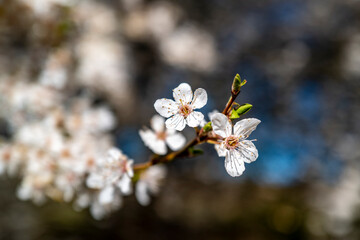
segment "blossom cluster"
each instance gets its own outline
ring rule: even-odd
[[[90,211],[94,218],[101,219],[113,211],[121,207],[122,197],[131,193],[133,186],[131,180],[133,176],[132,161],[118,149],[114,145],[109,131],[115,127],[116,121],[114,114],[107,106],[92,106],[89,96],[84,95],[74,98],[69,102],[62,98],[61,91],[40,81],[41,84],[24,81],[18,81],[14,83],[11,79],[3,79],[0,83],[0,113],[2,118],[6,119],[12,135],[12,139],[0,139],[0,175],[6,175],[12,177],[20,177],[21,181],[17,190],[17,196],[23,200],[30,200],[37,204],[43,204],[49,199],[60,201],[71,202],[77,211],[90,206]],[[166,172],[162,166],[153,166],[147,171],[162,171],[161,175],[149,181],[145,170],[140,176],[137,183],[140,187],[136,195],[142,205],[149,204],[149,198],[148,194],[157,191],[153,186],[158,185]],[[32,94],[28,93],[30,88]],[[47,98],[46,102],[41,100]]]
[[[75,97],[70,100],[62,98],[61,87],[57,88],[40,78],[40,85],[25,81],[14,83],[10,80],[4,80],[0,83],[1,107],[0,112],[7,120],[13,134],[13,139],[3,140],[0,145],[0,174],[15,175],[22,177],[17,192],[18,197],[23,200],[31,200],[37,204],[42,204],[48,199],[71,202],[77,211],[89,207],[92,215],[95,219],[102,219],[122,206],[124,196],[134,193],[139,203],[144,206],[150,204],[150,195],[157,194],[166,175],[166,168],[160,164],[170,161],[170,156],[175,157],[186,152],[195,145],[204,142],[215,144],[215,148],[219,156],[225,157],[225,170],[233,177],[240,176],[245,169],[244,163],[249,163],[257,160],[258,152],[252,141],[246,139],[261,121],[251,118],[238,121],[232,128],[231,111],[237,111],[232,105],[223,114],[215,110],[209,114],[211,123],[206,123],[203,113],[197,111],[207,104],[208,94],[203,88],[196,89],[194,94],[189,84],[182,83],[172,91],[174,100],[162,98],[155,101],[154,107],[159,115],[154,115],[150,121],[151,129],[145,127],[138,132],[145,145],[155,153],[149,162],[137,165],[119,149],[114,146],[109,132],[115,127],[116,119],[112,112],[106,105],[94,106],[86,95]],[[187,126],[195,128],[197,136],[191,145],[186,145],[186,138],[180,133]],[[30,89],[38,94],[26,94],[25,89]],[[46,104],[40,99],[47,98]],[[169,148],[172,153],[167,155]]]

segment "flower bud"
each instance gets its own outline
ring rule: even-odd
[[[211,131],[212,131],[212,126],[211,122],[208,122],[203,128],[203,130],[205,133]]]
[[[233,109],[230,116],[230,119],[236,119],[240,117],[240,115],[242,115],[248,112],[252,107],[252,105],[247,103],[246,104],[242,104],[241,106],[236,109]]]
[[[241,78],[239,74],[236,74],[236,76],[234,78],[232,86],[232,94],[236,95],[240,92],[241,84]]]

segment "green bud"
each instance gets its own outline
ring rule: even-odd
[[[236,119],[240,117],[236,111],[234,110],[232,110],[230,117],[231,121],[232,120]]]
[[[234,78],[232,86],[232,94],[236,95],[237,94],[240,92],[240,89],[242,85],[241,78],[239,74],[236,74],[236,76]]]
[[[211,131],[212,131],[212,126],[211,122],[208,122],[203,128],[203,132],[206,132],[204,133]]]
[[[247,82],[247,80],[245,78],[241,83],[240,87],[241,85],[241,87],[245,85]]]
[[[230,119],[236,119],[240,117],[240,115],[242,115],[248,112],[252,107],[252,105],[247,103],[245,104],[240,105],[237,109],[233,109],[230,116]]]

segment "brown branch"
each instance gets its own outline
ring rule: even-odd
[[[206,135],[204,136],[197,136],[179,151],[172,152],[168,154],[163,156],[155,155],[147,162],[138,164],[135,164],[133,168],[135,172],[136,171],[141,171],[146,169],[151,166],[156,164],[169,162],[173,160],[175,158],[180,156],[185,155],[190,148],[194,146],[202,143],[206,141],[207,137]]]
[[[231,96],[224,109],[222,113],[225,115],[228,115],[230,110],[232,106],[235,101],[236,97],[238,96],[240,92],[236,93],[238,94],[231,93]]]

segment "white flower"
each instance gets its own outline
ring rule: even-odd
[[[175,129],[181,131],[184,129],[186,124],[191,127],[195,127],[199,126],[202,121],[204,117],[202,113],[193,110],[202,108],[207,102],[207,94],[205,90],[201,88],[199,88],[195,91],[194,96],[190,85],[186,83],[183,83],[173,90],[173,96],[175,101],[168,99],[159,99],[155,102],[154,106],[157,112],[163,117],[168,118],[165,123],[167,128],[171,129]]]
[[[240,176],[245,169],[244,162],[250,163],[256,160],[258,156],[258,152],[254,144],[250,140],[246,140],[251,133],[261,121],[257,119],[253,118],[244,119],[240,121],[235,124],[232,131],[232,125],[229,120],[225,115],[221,113],[217,113],[211,119],[212,123],[212,127],[215,134],[219,135],[223,138],[220,143],[220,145],[216,148],[218,152],[219,156],[225,156],[225,167],[228,173],[233,177]]]
[[[148,146],[155,154],[163,155],[167,153],[166,143],[170,148],[170,149],[174,151],[178,150],[183,147],[186,141],[185,137],[181,134],[177,132],[173,129],[165,129],[165,119],[158,115],[154,115],[151,119],[150,123],[153,130],[147,129],[139,131],[140,136],[147,147]]]
[[[133,170],[132,168],[133,160],[129,160],[119,149],[113,148],[108,151],[108,157],[105,159],[101,159],[97,161],[97,166],[87,179],[86,183],[89,188],[101,190],[100,191],[98,198],[99,205],[100,204],[106,205],[111,203],[118,196],[122,194],[127,195],[132,192],[131,183],[131,179],[133,176]]]
[[[138,201],[141,205],[145,206],[150,204],[150,198],[149,194],[155,195],[159,192],[162,181],[165,178],[166,174],[166,169],[164,166],[160,165],[156,165],[150,167],[145,171],[141,173],[140,178],[136,185],[136,190],[135,195]]]

